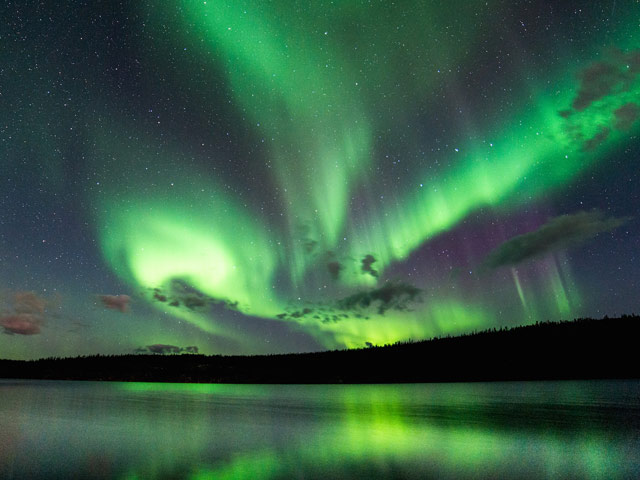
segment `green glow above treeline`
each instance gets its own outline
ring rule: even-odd
[[[638,131],[637,122],[632,130],[617,128],[614,112],[640,97],[639,77],[563,117],[579,93],[578,73],[597,60],[598,47],[573,60],[570,67],[550,69],[546,85],[528,85],[528,95],[515,95],[502,120],[487,124],[480,118],[468,118],[469,135],[443,154],[448,166],[434,169],[429,159],[408,162],[411,180],[374,192],[376,169],[382,154],[379,139],[411,110],[412,103],[425,102],[435,109],[447,107],[441,102],[425,101],[440,80],[437,64],[455,65],[472,48],[481,28],[472,23],[459,38],[444,47],[428,31],[440,31],[450,19],[442,7],[414,4],[408,16],[389,6],[372,7],[350,3],[327,9],[307,4],[303,10],[280,1],[266,5],[228,1],[164,2],[149,9],[152,29],[168,22],[177,29],[174,40],[200,44],[199,61],[203,66],[217,65],[225,73],[233,98],[254,130],[267,139],[267,155],[274,168],[265,186],[277,185],[285,224],[272,224],[253,207],[223,188],[223,179],[183,169],[171,195],[160,189],[139,192],[134,185],[138,178],[112,186],[100,202],[97,224],[103,255],[116,273],[134,287],[144,289],[151,303],[167,311],[166,305],[153,302],[151,290],[173,291],[177,280],[243,314],[275,320],[296,303],[321,299],[318,289],[329,282],[332,300],[385,283],[385,270],[407,258],[432,238],[456,227],[468,216],[486,206],[507,213],[567,185]],[[383,343],[455,332],[492,325],[492,307],[457,290],[415,306],[412,311],[367,312],[368,319],[350,317],[337,322],[320,322],[311,317],[289,318],[328,346],[361,346],[364,342]],[[541,294],[529,290],[514,270],[512,291],[522,305],[524,319],[534,320],[539,303],[566,319],[580,297],[568,269],[563,274],[553,260],[539,277],[550,286]],[[209,314],[176,307],[173,314],[212,334],[230,335]],[[98,131],[96,155],[131,156],[137,147],[144,157],[144,143],[119,152],[109,144],[111,136]],[[638,25],[631,21],[610,40],[627,52],[636,47],[633,37]],[[404,155],[415,158],[422,133],[409,129]],[[333,280],[327,271],[327,257],[340,263],[339,279]],[[375,257],[376,276],[360,268],[366,255]],[[353,198],[365,195],[367,209],[354,208]],[[169,166],[173,159],[166,155],[156,161]],[[392,89],[396,83],[404,83],[402,91]],[[395,28],[401,16],[403,29]],[[461,2],[459,9],[473,9]],[[607,128],[606,138],[597,138]]]

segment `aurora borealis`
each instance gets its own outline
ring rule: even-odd
[[[127,353],[160,345],[208,353],[267,353],[360,347],[539,321],[639,312],[639,250],[640,8],[637,2],[564,2],[520,1],[384,2],[170,1],[63,3],[33,6],[4,2],[0,60],[0,194],[0,328],[0,358],[23,358],[99,353]]]

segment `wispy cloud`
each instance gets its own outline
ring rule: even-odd
[[[558,216],[552,219],[538,229],[528,233],[511,238],[489,253],[485,260],[484,264],[492,269],[497,267],[515,265],[539,256],[585,242],[603,232],[611,231],[627,222],[630,218],[616,218],[612,217],[606,218],[602,212],[595,210],[588,212],[580,212],[575,214]]]

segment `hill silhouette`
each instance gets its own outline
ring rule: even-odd
[[[90,356],[71,358],[50,358],[30,361],[0,360],[0,378],[87,380],[225,383],[388,383],[582,379],[611,378],[640,378],[640,369],[636,354],[640,330],[640,316],[624,315],[618,318],[591,319],[583,318],[568,322],[547,322],[514,328],[492,329],[454,337],[441,337],[429,340],[353,350],[341,350],[313,353],[243,356],[209,356],[193,354],[167,355],[150,355]]]

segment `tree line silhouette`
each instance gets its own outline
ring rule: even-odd
[[[28,361],[0,360],[0,378],[126,381],[220,383],[386,383],[531,380],[622,378],[640,378],[636,351],[640,332],[640,317],[634,314],[613,318],[604,317],[600,320],[585,318],[562,322],[539,322],[532,325],[509,328],[490,329],[459,336],[443,336],[423,341],[407,341],[385,346],[369,345],[364,349],[327,351],[312,353],[236,356],[187,354],[171,355],[100,355],[69,358],[49,358]]]

